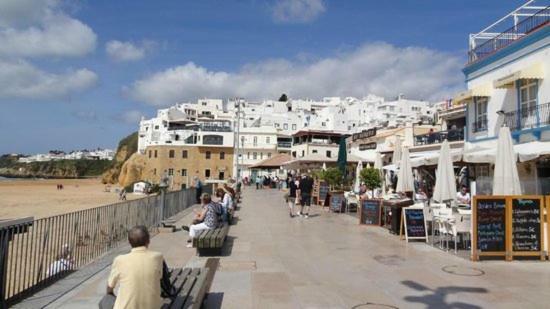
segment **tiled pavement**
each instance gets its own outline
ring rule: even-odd
[[[392,235],[382,228],[359,226],[354,217],[331,213],[316,206],[310,213],[310,218],[289,218],[281,192],[274,190],[257,190],[247,187],[241,209],[236,213],[240,220],[230,230],[224,254],[221,258],[206,304],[207,308],[320,308],[550,308],[550,262],[530,261],[487,261],[474,263],[419,242],[407,243]],[[104,290],[108,267],[49,306],[52,308],[95,308]],[[152,249],[163,252],[170,266],[199,265],[206,259],[195,257],[193,249],[184,248],[185,235],[181,232],[161,234],[152,239]],[[188,222],[191,218],[187,216],[180,223]]]

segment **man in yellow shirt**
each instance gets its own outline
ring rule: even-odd
[[[148,250],[148,246],[150,242],[150,236],[145,226],[134,226],[128,233],[128,239],[132,249],[130,253],[118,256],[114,260],[109,278],[108,279],[107,294],[114,294],[114,289],[118,283],[120,286],[116,298],[114,309],[124,308],[141,309],[160,308],[162,303],[160,282],[163,271],[163,257],[161,253]]]

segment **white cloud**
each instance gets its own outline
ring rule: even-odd
[[[220,71],[211,71],[192,62],[156,73],[134,82],[131,86],[124,88],[124,92],[133,99],[157,106],[167,106],[185,100],[194,100],[201,97],[211,97],[226,98],[238,96],[250,99],[278,98],[284,92],[295,98],[299,97],[320,98],[324,96],[352,96],[361,97],[370,93],[390,97],[403,93],[410,98],[438,100],[445,98],[463,88],[462,59],[443,52],[417,47],[400,48],[384,43],[373,43],[364,45],[351,52],[340,54],[336,56],[310,62],[291,61],[283,59],[276,59],[245,65],[239,72],[231,73]]]
[[[322,0],[280,0],[273,6],[272,11],[273,17],[275,21],[283,23],[307,23],[312,21],[325,12],[326,8]]]
[[[95,85],[98,79],[95,73],[87,69],[82,69],[74,71],[71,70],[61,74],[56,74],[45,72],[22,60],[12,61],[4,61],[0,59],[0,91],[0,98],[44,99],[55,99],[65,97],[74,93],[85,90]]]
[[[115,40],[111,40],[106,45],[106,52],[111,59],[115,61],[134,61],[139,60],[145,57],[146,53],[150,52],[154,48],[155,43],[151,41],[145,41],[139,46],[130,42],[123,42]]]
[[[68,57],[82,56],[87,54],[95,49],[97,37],[93,30],[82,22],[67,15],[59,8],[59,1],[51,0],[8,0],[0,2],[0,56],[17,57],[42,57],[53,56]]]
[[[137,110],[130,110],[124,112],[118,116],[118,119],[124,121],[125,123],[132,124],[138,124],[141,119],[143,115],[143,113]]]

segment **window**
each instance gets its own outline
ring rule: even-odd
[[[257,158],[257,152],[253,152],[253,159],[256,160]]]
[[[280,127],[279,123],[276,123],[274,124],[276,128],[279,128]]]
[[[157,158],[158,152],[156,149],[154,152],[154,157]]]
[[[296,151],[293,151],[292,153],[292,157],[296,158]]]
[[[474,98],[475,104],[475,122],[473,126],[473,131],[476,132],[486,131],[487,129],[487,111],[488,99],[486,98]]]
[[[315,154],[319,152],[315,149],[313,150],[312,151],[313,154]]]
[[[302,149],[301,157],[304,157],[305,155],[305,151],[303,150]]]
[[[210,159],[211,157],[211,152],[210,151],[206,151],[205,155],[206,159]]]
[[[148,155],[149,158],[153,157],[152,156],[152,152],[153,151],[149,150]]]
[[[153,127],[155,128],[153,129],[158,130],[159,128],[159,126],[157,125]]]
[[[331,158],[331,151],[326,151],[326,157]]]
[[[225,158],[225,152],[220,152],[220,160],[224,160]]]
[[[260,154],[260,158],[262,161],[263,157],[263,152],[261,152]]]
[[[254,136],[253,139],[253,146],[257,146],[257,136]]]
[[[326,122],[322,122],[322,126],[325,127],[326,126]]]
[[[168,176],[173,176],[174,172],[174,169],[173,168],[169,168],[168,171]]]
[[[217,135],[204,135],[203,138],[203,144],[208,145],[222,145],[223,143],[223,136]]]
[[[270,142],[270,137],[266,137],[266,144],[269,144]]]
[[[521,80],[519,83],[519,95],[520,103],[519,101],[520,117],[520,128],[530,127],[537,124],[537,102],[538,80]]]
[[[286,123],[284,123],[283,128],[284,130],[288,130],[288,124]]]
[[[181,172],[181,176],[183,176],[183,177],[187,176],[187,170],[186,169],[182,169]]]
[[[175,151],[173,150],[169,150],[169,158],[174,158],[175,154]]]
[[[157,173],[157,169],[155,169],[157,168],[153,169],[153,174],[156,175]]]
[[[292,124],[292,130],[296,130],[297,126],[296,124]]]
[[[268,153],[267,156],[269,158],[271,158],[271,153]]]
[[[205,169],[205,170],[204,174],[206,178],[209,178],[210,176],[210,169]]]
[[[219,180],[224,180],[224,173],[222,170],[220,173],[219,171],[219,177],[218,175]]]
[[[247,159],[250,159],[250,152],[248,152],[247,155]]]
[[[186,150],[182,150],[182,158],[188,158],[188,151]]]

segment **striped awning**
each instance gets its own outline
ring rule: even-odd
[[[456,104],[470,99],[474,97],[487,97],[491,96],[492,90],[492,85],[488,83],[483,85],[482,85],[462,92],[456,95],[453,99],[453,103]]]
[[[514,82],[518,80],[525,79],[544,79],[544,74],[543,65],[539,63],[522,70],[517,71],[511,74],[505,76],[494,81],[493,84],[495,88],[509,88],[514,86]]]

